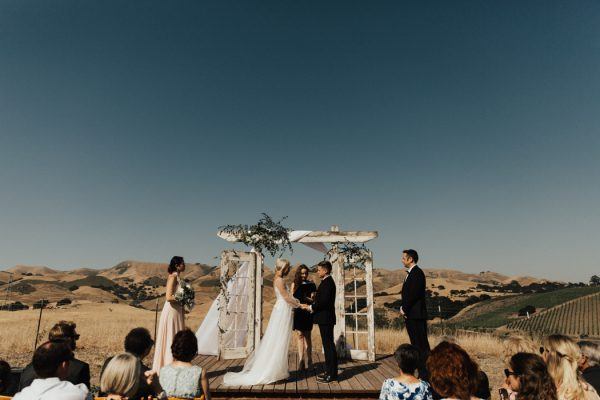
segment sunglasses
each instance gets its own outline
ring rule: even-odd
[[[507,378],[512,375],[513,376],[517,377],[521,375],[520,374],[513,372],[508,369],[504,369],[504,373]]]

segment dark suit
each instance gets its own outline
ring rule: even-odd
[[[596,389],[596,391],[600,393],[600,366],[593,366],[595,367],[590,367],[585,370],[582,374],[584,379],[592,386]]]
[[[402,299],[402,310],[404,311],[406,328],[408,334],[412,345],[418,348],[422,358],[421,367],[419,368],[420,378],[423,378],[422,374],[426,374],[424,367],[424,363],[430,351],[430,347],[427,336],[427,321],[426,298],[426,280],[424,272],[416,264],[410,271],[403,285],[401,293]]]
[[[68,376],[65,380],[75,384],[83,383],[90,389],[90,373],[89,364],[86,363],[77,359],[74,359],[69,362]],[[20,382],[20,390],[21,390],[30,385],[34,380],[38,378],[31,363],[26,366],[21,375]]]
[[[313,312],[313,323],[318,324],[322,340],[325,357],[326,369],[326,374],[333,379],[337,379],[338,366],[337,355],[335,347],[333,330],[336,322],[335,309],[336,286],[332,276],[327,276],[321,282],[315,295],[315,299],[311,307]]]

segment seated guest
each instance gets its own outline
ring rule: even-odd
[[[526,353],[537,354],[539,347],[534,341],[526,337],[518,335],[514,335],[509,337],[503,341],[503,355],[505,366],[509,366],[510,361],[512,356],[518,353]],[[515,400],[517,395],[506,383],[502,387],[507,390],[509,400]]]
[[[415,372],[420,364],[420,357],[418,349],[412,345],[408,344],[403,344],[395,351],[394,356],[401,372],[394,378],[386,379],[383,383],[380,393],[379,400],[433,400],[432,393],[428,383],[415,377]]]
[[[473,395],[477,390],[479,369],[477,364],[470,358],[466,351],[456,344],[447,342],[441,342],[430,353],[426,363],[429,374],[430,382],[434,391],[439,394],[442,399],[447,399],[474,400],[479,399]]]
[[[489,379],[486,373],[480,369],[477,376],[477,382],[475,391],[474,396],[485,400],[489,400],[491,397],[491,393],[490,388]],[[455,336],[449,335],[445,335],[440,339],[447,342],[458,344]],[[439,395],[434,392],[434,399],[437,400],[439,399]]]
[[[581,357],[581,353],[579,348],[575,342],[567,336],[555,334],[544,338],[540,351],[550,374],[553,379],[556,386],[559,400],[600,400],[600,398],[593,387],[580,377],[578,369],[578,363]]]
[[[580,341],[578,344],[582,356],[579,362],[579,368],[582,373],[583,377],[588,383],[594,387],[597,392],[600,392],[600,347],[598,344],[588,341]]]
[[[64,342],[52,342],[48,341],[41,345],[34,353],[32,364],[36,377],[30,385],[23,389],[13,397],[13,400],[88,400],[93,398],[88,392],[88,388],[83,384],[79,384],[75,385],[65,380],[68,375],[70,362],[73,358],[73,354],[69,345]]]
[[[169,397],[188,398],[200,397],[204,393],[206,400],[210,400],[209,385],[204,368],[191,364],[191,362],[196,355],[198,350],[197,339],[194,333],[189,329],[185,329],[178,332],[175,336],[172,343],[171,350],[174,360],[172,363],[161,368],[159,375],[160,384]]]
[[[490,388],[489,379],[487,375],[483,370],[479,370],[477,376],[476,390],[475,391],[474,396],[481,399],[486,400],[491,400],[491,393]]]
[[[146,372],[150,370],[143,362],[143,360],[150,352],[154,343],[149,332],[146,328],[139,327],[131,330],[125,338],[124,345],[125,352],[129,353],[137,357],[140,363],[142,379],[140,379],[138,390],[133,397],[135,399],[151,397],[156,395],[159,393],[154,392],[143,377]],[[102,377],[104,370],[113,357],[109,357],[103,364],[100,375]],[[102,396],[106,394],[101,390],[100,395]]]
[[[101,392],[105,394],[108,400],[114,400],[139,399],[136,395],[139,390],[139,386],[142,380],[157,394],[156,398],[163,400],[167,398],[166,394],[161,388],[155,373],[148,371],[144,374],[142,373],[140,360],[135,356],[128,353],[122,353],[112,357],[107,364],[101,377],[100,384]]]
[[[509,367],[504,371],[506,378],[506,384],[511,391],[516,394],[516,400],[558,400],[555,384],[547,369],[546,365],[541,357],[535,354],[521,352],[512,356],[509,362]]]
[[[0,395],[8,396],[12,396],[17,392],[18,386],[18,379],[17,381],[13,378],[10,365],[5,361],[0,359]]]
[[[60,321],[49,331],[49,341],[63,341],[69,345],[71,351],[75,351],[76,347],[76,343],[80,336],[76,331],[76,323],[68,321]],[[81,383],[87,386],[89,390],[90,384],[90,373],[89,364],[74,358],[70,361],[68,374],[66,380],[76,385]],[[28,364],[21,375],[20,384],[20,388],[22,389],[30,385],[33,380],[37,378],[32,364]]]

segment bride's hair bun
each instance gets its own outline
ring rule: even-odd
[[[290,264],[289,260],[285,259],[277,258],[275,264],[275,271],[280,271],[287,267],[290,267]]]

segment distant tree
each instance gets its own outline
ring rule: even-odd
[[[70,304],[72,303],[71,299],[67,298],[63,298],[65,299],[62,299],[57,302],[57,306],[61,306]]]
[[[519,310],[518,313],[519,316],[526,316],[527,314],[531,315],[535,313],[536,312],[536,308],[535,307],[531,305],[527,305]]]
[[[47,300],[40,300],[37,302],[33,303],[33,309],[39,309],[45,307],[50,302]]]
[[[386,315],[385,310],[379,308],[374,310],[374,323],[376,328],[386,328],[390,325],[390,321]]]
[[[593,275],[590,279],[590,286],[600,286],[600,276],[596,275]]]

